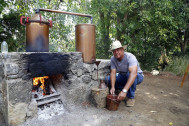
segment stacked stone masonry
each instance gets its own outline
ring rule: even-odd
[[[58,81],[53,84],[55,88],[61,95],[61,99],[63,102],[64,106],[67,106],[75,104],[79,104],[83,102],[90,101],[91,88],[98,87],[99,83],[97,79],[97,68],[96,64],[89,64],[83,63],[82,54],[78,52],[62,53],[43,53],[25,52],[17,53],[19,52],[15,52],[11,53],[4,54],[0,53],[0,109],[4,116],[5,120],[8,125],[17,125],[22,123],[26,120],[33,117],[37,116],[37,106],[36,102],[31,100],[32,86],[32,81],[33,77],[50,76],[62,74],[62,78]],[[99,64],[98,69],[99,78],[103,78],[110,73],[110,60],[101,60],[100,66]]]

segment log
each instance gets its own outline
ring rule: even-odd
[[[106,97],[109,93],[109,88],[108,87],[104,89],[99,89],[98,87],[94,87],[93,89],[92,87],[91,94],[91,102],[98,108],[105,108],[106,106]]]
[[[50,103],[54,102],[58,100],[60,100],[60,98],[53,98],[48,100],[42,101],[37,102],[37,106],[39,106]]]

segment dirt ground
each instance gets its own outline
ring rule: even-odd
[[[121,102],[118,111],[110,111],[104,108],[103,109],[99,109],[89,104],[84,104],[73,106],[66,110],[64,114],[58,116],[54,116],[53,118],[46,120],[39,120],[33,119],[26,122],[21,126],[189,126],[189,77],[185,81],[184,85],[181,89],[179,86],[182,80],[182,77],[175,76],[169,73],[162,73],[156,76],[152,76],[151,74],[146,72],[144,80],[141,84],[137,86],[135,107],[125,107],[125,103]],[[2,117],[0,115],[0,126],[4,125]]]

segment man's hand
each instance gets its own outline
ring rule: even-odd
[[[110,94],[115,94],[115,88],[111,88],[110,90]]]
[[[127,93],[125,93],[121,91],[118,96],[117,99],[119,101],[121,101],[125,99]]]

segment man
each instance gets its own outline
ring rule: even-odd
[[[134,98],[135,96],[136,85],[142,82],[143,80],[143,73],[135,56],[132,54],[128,52],[124,52],[124,48],[119,41],[114,41],[112,44],[111,51],[113,52],[113,56],[111,58],[111,74],[105,78],[105,82],[110,86],[111,86],[110,91],[111,94],[115,94],[115,89],[121,90],[121,91],[118,95],[118,100],[123,100],[127,97],[126,105],[129,107],[134,106],[135,100]]]

